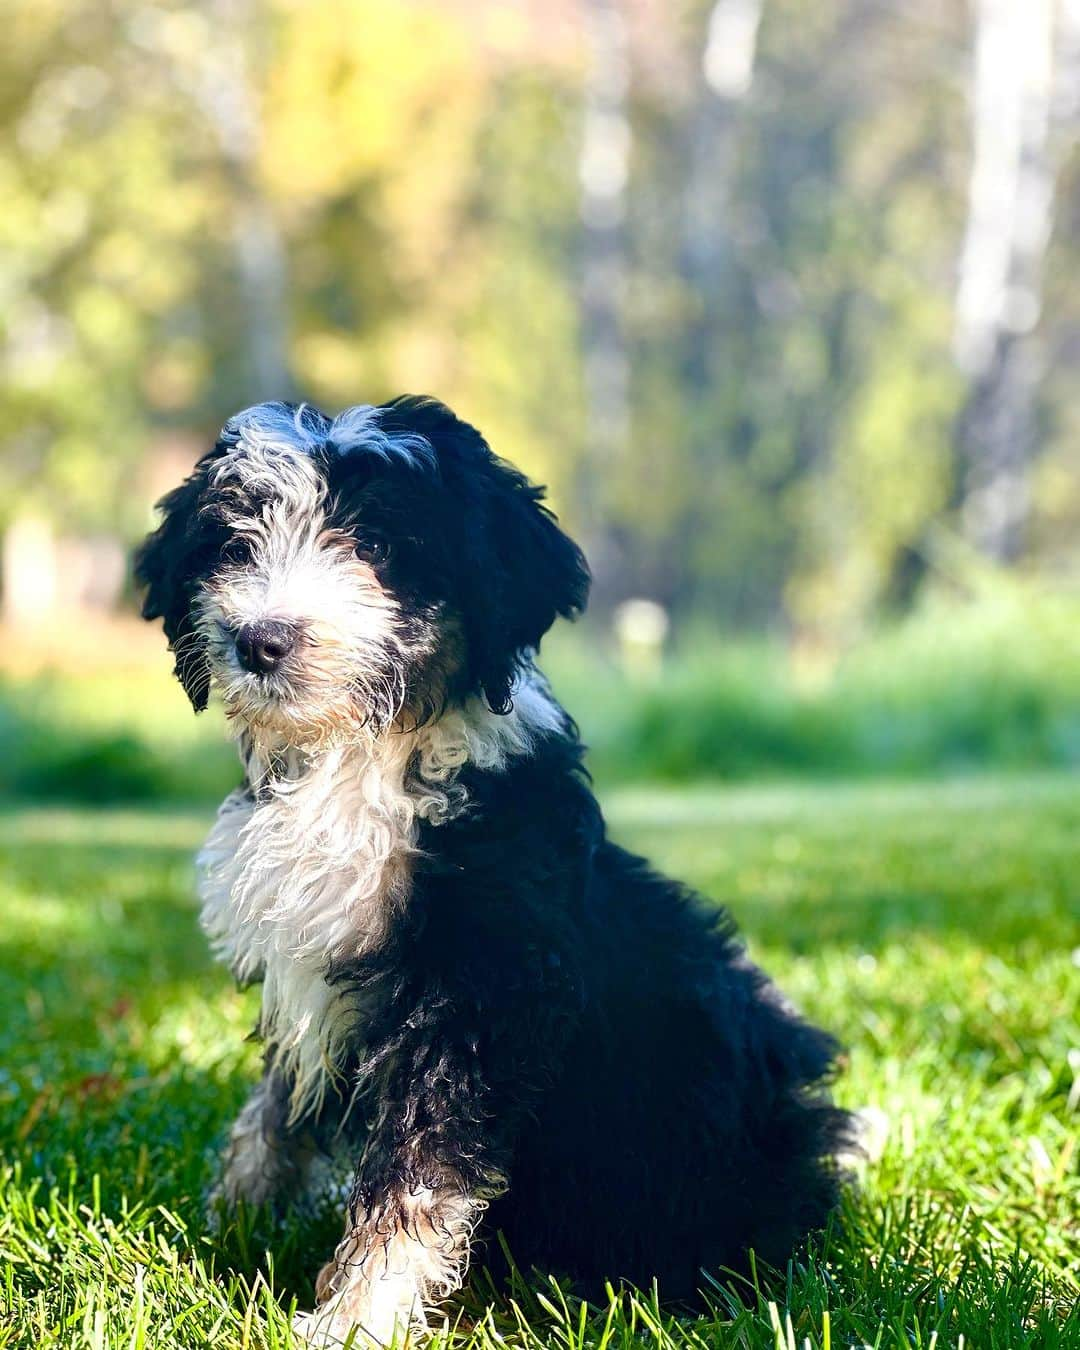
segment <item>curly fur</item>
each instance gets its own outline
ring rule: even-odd
[[[384,1342],[461,1284],[472,1245],[501,1230],[519,1263],[573,1278],[586,1293],[620,1277],[692,1297],[705,1269],[784,1259],[835,1204],[851,1122],[826,1096],[835,1043],[798,1017],[740,948],[730,918],[608,841],[574,728],[533,664],[541,638],[557,617],[581,612],[589,583],[584,559],[542,504],[542,493],[490,451],[478,433],[432,399],[403,399],[330,418],[307,405],[265,404],[234,417],[187,482],[163,500],[163,521],[137,557],[146,617],[162,617],[181,681],[198,710],[217,689],[237,739],[245,783],[227,798],[200,858],[203,922],[215,952],[243,982],[261,981],[265,1076],[233,1129],[217,1198],[223,1203],[298,1203],[318,1157],[346,1147],[356,1162],[343,1239],[318,1280],[319,1309],[297,1323],[312,1342],[335,1344],[355,1325]],[[238,637],[247,624],[275,622],[291,639],[272,667],[252,668]]]

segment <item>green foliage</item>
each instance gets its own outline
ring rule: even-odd
[[[651,675],[630,671],[582,631],[555,632],[545,646],[543,666],[563,702],[578,720],[590,751],[589,764],[601,785],[650,780],[678,782],[719,779],[910,775],[1080,766],[1080,606],[1068,595],[1040,594],[1021,586],[995,589],[974,605],[943,598],[927,602],[911,617],[868,636],[844,653],[793,649],[765,641],[722,637],[700,625],[685,632],[661,670]],[[237,780],[236,762],[216,707],[197,720],[163,663],[150,675],[133,672],[0,681],[0,732],[6,748],[0,764],[0,795],[45,800],[104,802],[219,799]]]
[[[0,528],[25,509],[57,517],[67,528],[140,532],[152,490],[142,460],[155,447],[202,444],[229,412],[265,397],[300,394],[335,407],[413,389],[438,393],[483,427],[497,449],[552,485],[557,506],[604,561],[606,597],[647,593],[683,612],[706,607],[726,629],[777,619],[844,633],[915,590],[928,528],[955,519],[958,473],[955,422],[965,391],[950,350],[955,270],[965,225],[970,118],[955,71],[972,49],[971,14],[958,0],[885,5],[863,0],[766,0],[746,96],[718,99],[702,68],[711,3],[650,7],[629,24],[627,122],[630,176],[613,258],[612,307],[629,376],[626,444],[593,466],[583,362],[582,112],[589,69],[568,15],[554,22],[543,4],[418,2],[394,7],[368,0],[256,0],[199,7],[188,0],[44,0],[15,7],[0,58],[0,240],[5,256],[0,341]],[[1056,565],[1075,551],[1075,232],[1060,228],[1048,256],[1038,450],[1030,469],[1029,560]],[[1076,164],[1064,162],[1060,201],[1076,196]],[[600,484],[588,520],[580,491],[585,477]]]
[[[162,669],[154,679],[140,674],[116,672],[72,678],[55,674],[30,680],[0,679],[0,737],[6,750],[0,764],[0,798],[100,803],[163,800],[219,800],[239,779],[235,752],[226,741],[218,720],[196,723],[184,696]]]
[[[614,834],[731,906],[760,959],[810,1014],[835,1029],[851,1053],[837,1091],[849,1107],[875,1107],[889,1122],[884,1146],[826,1239],[782,1273],[760,1272],[757,1290],[716,1277],[712,1315],[681,1320],[644,1291],[589,1310],[541,1280],[489,1298],[482,1276],[452,1312],[462,1350],[657,1346],[661,1350],[737,1345],[763,1350],[844,1345],[974,1347],[1067,1349],[1080,1339],[1075,1258],[1076,1172],[1075,956],[1080,920],[1074,861],[1080,804],[1072,779],[1049,777],[938,785],[671,790],[644,786],[608,796]],[[289,1304],[310,1301],[312,1275],[337,1234],[333,1215],[293,1220],[275,1234],[253,1215],[214,1238],[201,1215],[223,1132],[257,1072],[258,1049],[243,1039],[256,1014],[257,993],[239,993],[209,959],[194,916],[190,856],[208,825],[209,807],[194,811],[8,810],[0,816],[1,955],[6,973],[0,1010],[0,1271],[0,1346],[68,1350],[290,1347]]]
[[[975,605],[942,598],[927,602],[910,618],[869,635],[846,651],[789,649],[762,641],[725,640],[701,628],[684,633],[667,665],[652,677],[636,676],[589,650],[561,645],[548,666],[566,703],[578,715],[601,782],[653,778],[677,781],[775,776],[950,773],[993,767],[1074,766],[1080,761],[1080,610],[1072,598],[1039,594],[1021,586],[989,593]]]

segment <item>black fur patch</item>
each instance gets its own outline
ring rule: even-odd
[[[281,1106],[291,1085],[275,1085],[273,1135],[349,1143],[358,1162],[350,1209],[359,1233],[401,1220],[418,1196],[492,1199],[477,1237],[502,1229],[519,1264],[570,1276],[591,1294],[622,1278],[686,1298],[702,1285],[701,1270],[745,1266],[748,1248],[775,1264],[825,1220],[841,1185],[836,1156],[851,1144],[851,1119],[830,1103],[825,1086],[837,1051],[830,1037],[797,1017],[737,943],[731,918],[607,840],[573,723],[568,719],[498,771],[464,767],[456,788],[468,808],[445,823],[420,827],[407,902],[395,908],[385,940],[364,956],[327,964],[326,979],[349,997],[343,1092],[328,1095],[317,1116],[288,1124]],[[557,616],[575,616],[585,605],[590,577],[583,557],[542,504],[542,492],[493,454],[477,431],[434,400],[409,398],[357,413],[347,444],[318,410],[270,404],[235,419],[186,483],[163,500],[164,519],[136,560],[146,618],[163,617],[179,676],[197,709],[205,706],[211,673],[192,622],[191,604],[222,562],[230,539],[229,514],[264,506],[212,473],[221,456],[233,453],[244,416],[283,428],[323,478],[327,529],[349,536],[398,605],[409,704],[422,721],[475,694],[505,712],[517,677]]]
[[[348,1122],[360,1159],[352,1205],[361,1224],[392,1194],[436,1187],[449,1169],[471,1191],[498,1192],[477,1236],[489,1240],[484,1259],[498,1266],[500,1229],[519,1267],[566,1275],[590,1296],[602,1297],[604,1281],[624,1279],[645,1287],[658,1277],[663,1296],[690,1300],[703,1285],[701,1270],[746,1269],[748,1249],[780,1265],[836,1204],[841,1178],[833,1158],[851,1143],[851,1117],[830,1103],[825,1088],[837,1048],[831,1038],[795,1015],[737,942],[730,917],[606,840],[600,811],[580,767],[580,748],[573,738],[555,738],[502,774],[465,774],[473,809],[462,819],[423,833],[424,864],[394,940],[363,962],[334,967],[330,978],[354,989],[358,1005],[377,1010],[359,1029]],[[323,1126],[330,1133],[341,1123],[333,1112]]]

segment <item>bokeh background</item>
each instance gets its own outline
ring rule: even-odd
[[[229,413],[267,397],[306,397],[332,410],[409,391],[440,395],[541,482],[592,559],[597,581],[591,618],[549,644],[548,665],[592,741],[600,780],[963,770],[991,765],[1071,765],[1080,759],[1080,240],[1080,7],[1075,0],[402,0],[35,1],[6,11],[0,63],[0,279],[1,789],[20,796],[116,798],[215,793],[232,771],[216,727],[195,728],[169,681],[160,637],[138,627],[127,560],[158,496],[181,477]]]
[[[824,1243],[737,1298],[718,1279],[714,1316],[684,1326],[644,1301],[590,1317],[526,1301],[462,1344],[468,1350],[652,1343],[660,1350],[828,1345],[1070,1347],[1079,1345],[1080,968],[1080,145],[1080,0],[19,0],[0,7],[0,1261],[0,1345],[65,1350],[287,1347],[290,1301],[311,1305],[313,1273],[341,1230],[336,1213],[315,1236],[301,1214],[273,1234],[240,1220],[212,1238],[203,1211],[221,1140],[258,1074],[258,990],[236,991],[197,928],[191,859],[238,767],[218,710],[193,718],[156,628],[139,621],[128,561],[160,495],[178,481],[231,413],[266,397],[305,397],[333,410],[410,391],[440,395],[539,480],[592,559],[597,584],[589,615],[545,639],[542,662],[582,728],[612,835],[733,910],[754,959],[846,1047],[838,1100],[867,1113],[869,1162]]]

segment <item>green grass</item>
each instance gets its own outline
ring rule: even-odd
[[[482,1282],[461,1304],[460,1344],[484,1347],[775,1347],[873,1346],[1080,1346],[1080,1196],[1076,1126],[1080,1073],[1076,1016],[1080,930],[1080,782],[1051,776],[931,785],[622,791],[608,800],[616,835],[732,906],[758,957],[811,1015],[835,1029],[851,1050],[839,1093],[848,1106],[873,1106],[889,1118],[887,1141],[829,1236],[808,1256],[736,1295],[718,1271],[712,1316],[679,1321],[645,1292],[585,1310],[539,1280],[485,1311]],[[273,1239],[249,1223],[212,1238],[200,1211],[220,1137],[256,1072],[257,1048],[244,1041],[256,1005],[209,962],[195,922],[189,858],[207,823],[207,810],[126,811],[10,808],[0,816],[0,1066],[0,1347],[287,1347],[289,1302],[311,1300],[310,1279],[335,1236],[332,1217],[292,1224]]]
[[[995,769],[1023,770],[1080,766],[1080,604],[1073,594],[1045,592],[1014,579],[969,602],[929,594],[914,613],[844,644],[816,645],[724,636],[711,627],[684,627],[662,670],[633,672],[566,628],[556,630],[548,667],[564,702],[580,718],[600,778],[624,784],[642,777],[670,782],[806,777],[917,776]]]

